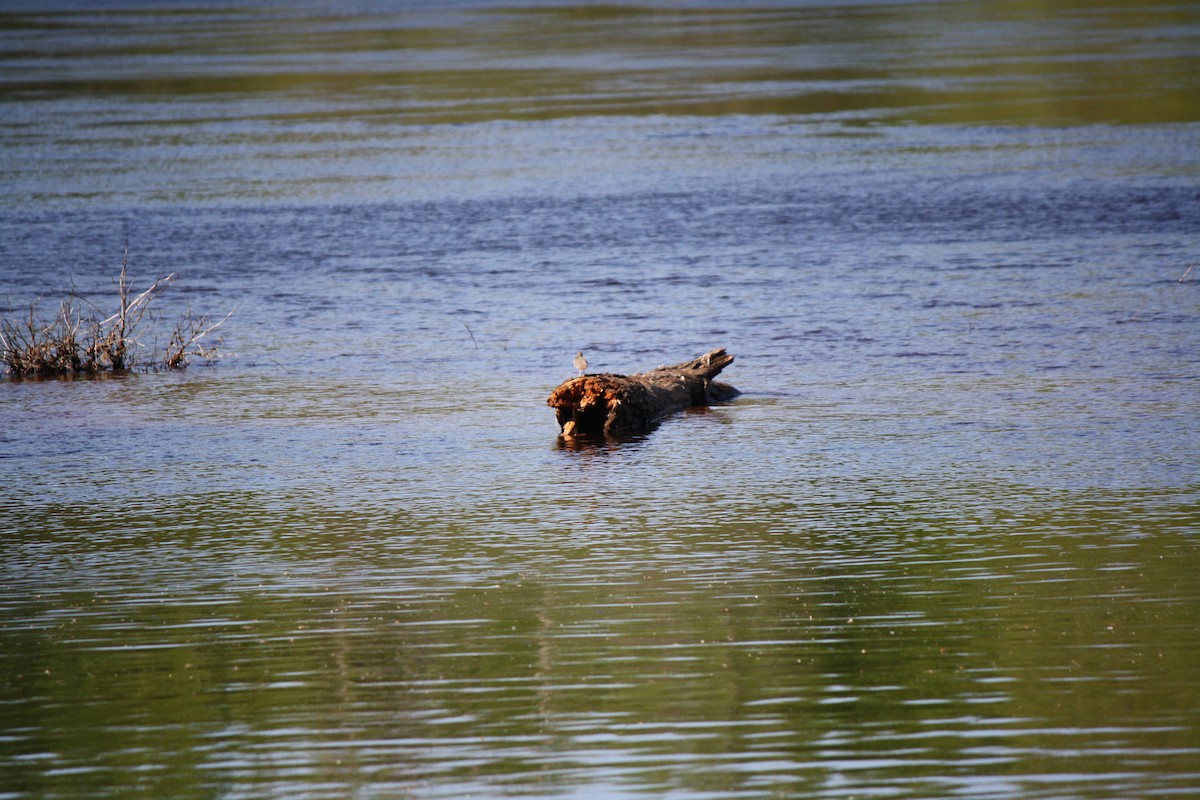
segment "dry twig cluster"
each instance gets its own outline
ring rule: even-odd
[[[126,249],[117,283],[119,306],[116,313],[102,318],[98,310],[73,294],[61,302],[55,317],[48,322],[38,316],[36,301],[30,305],[28,313],[18,318],[0,318],[0,361],[12,376],[43,378],[96,375],[108,372],[120,374],[135,370],[184,369],[192,356],[212,362],[219,356],[220,340],[210,343],[203,340],[230,317],[231,313],[213,323],[208,315],[194,316],[190,310],[177,322],[162,354],[142,342],[147,333],[148,313],[151,302],[176,279],[176,272],[160,277],[140,293],[134,294],[128,279],[128,253]]]

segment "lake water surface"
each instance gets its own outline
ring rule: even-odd
[[[110,310],[124,249],[138,284],[179,271],[159,310],[167,322],[186,308],[224,316],[225,360],[180,371],[74,383],[0,380],[0,798],[790,797],[1136,798],[1200,796],[1200,9],[1190,2],[669,4],[6,3],[0,17],[0,305],[8,316],[69,291]],[[722,377],[744,392],[733,404],[679,414],[642,437],[566,448],[545,400],[582,349],[595,371],[636,372],[722,346],[738,358]]]

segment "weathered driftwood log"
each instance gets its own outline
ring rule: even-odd
[[[567,380],[552,392],[547,402],[555,411],[563,436],[598,435],[616,435],[648,429],[670,413],[689,407],[730,400],[740,392],[733,387],[712,379],[735,359],[721,347],[693,360],[672,366],[662,366],[647,372],[627,376],[615,374],[589,374]]]

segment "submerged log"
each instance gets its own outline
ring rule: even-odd
[[[689,407],[730,400],[740,394],[733,386],[712,380],[735,359],[720,348],[690,361],[672,366],[661,366],[650,371],[626,376],[615,374],[588,374],[567,380],[552,392],[547,402],[554,409],[564,437],[595,435],[610,436],[646,430],[671,413]]]

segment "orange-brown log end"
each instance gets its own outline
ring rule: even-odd
[[[623,376],[596,374],[569,379],[555,389],[548,398],[547,404],[555,410],[556,418],[564,436],[599,434],[605,433],[610,425],[610,412],[620,405],[621,381],[625,380]]]

